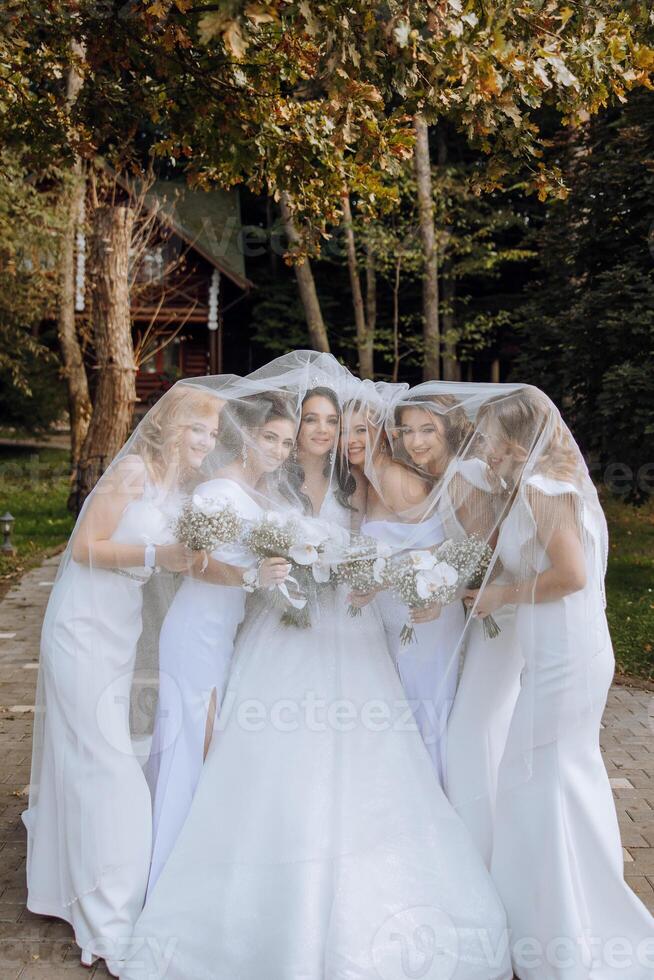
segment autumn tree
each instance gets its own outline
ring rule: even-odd
[[[4,99],[0,111],[0,138],[32,142],[33,152],[69,160],[101,151],[117,167],[142,167],[145,150],[182,166],[193,184],[246,185],[256,193],[268,193],[288,210],[284,221],[298,232],[287,257],[302,269],[318,346],[324,342],[306,262],[319,253],[329,228],[342,222],[344,186],[359,200],[362,211],[378,215],[396,199],[392,185],[381,177],[397,174],[416,146],[414,120],[421,118],[428,127],[444,119],[486,155],[473,178],[478,192],[493,190],[520,168],[528,168],[525,190],[536,190],[542,198],[565,194],[562,170],[545,158],[537,110],[552,105],[565,123],[572,123],[640,85],[649,85],[654,62],[648,4],[610,0],[562,5],[552,0],[503,1],[491,5],[475,0],[372,0],[295,3],[285,0],[214,3],[209,0],[148,0],[69,3],[7,0],[0,79]],[[74,46],[80,53],[76,65],[84,82],[72,105],[63,83]],[[438,308],[431,299],[424,320],[425,346],[434,358],[430,338]],[[425,242],[432,283],[434,255]]]

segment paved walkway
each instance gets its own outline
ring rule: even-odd
[[[19,815],[26,805],[26,792],[29,775],[31,726],[41,619],[56,570],[57,557],[28,573],[0,604],[0,980],[59,980],[64,977],[109,977],[105,967],[97,965],[90,970],[82,968],[67,924],[33,915],[26,910],[24,877],[25,835]],[[614,790],[625,847],[625,873],[631,886],[654,913],[654,694],[630,688],[614,686],[605,715],[602,742],[605,759]]]

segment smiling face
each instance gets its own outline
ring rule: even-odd
[[[404,447],[412,462],[421,469],[431,473],[437,473],[444,469],[449,458],[449,453],[446,436],[445,423],[439,416],[425,409],[416,407],[408,407],[402,409],[398,431]]]
[[[218,431],[218,412],[207,416],[197,416],[184,425],[181,442],[181,456],[183,464],[195,469],[199,468],[208,454],[215,448]]]
[[[485,421],[483,431],[478,436],[481,453],[492,470],[500,477],[504,479],[509,479],[524,460],[526,453],[516,451],[519,447],[509,439],[503,427],[497,420],[490,417]]]
[[[251,445],[256,454],[262,472],[274,472],[287,460],[292,450],[295,439],[295,425],[290,419],[274,418],[257,429],[252,431],[252,440]]]
[[[323,395],[314,395],[306,399],[302,407],[301,423],[298,435],[298,449],[300,453],[315,456],[323,456],[335,448],[338,439],[340,423],[340,414],[330,399]]]
[[[362,410],[351,414],[344,426],[343,441],[348,462],[351,467],[362,467],[365,463],[368,432],[368,422],[366,413]]]

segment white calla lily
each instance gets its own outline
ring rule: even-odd
[[[294,544],[289,550],[289,556],[293,561],[302,566],[311,566],[318,560],[319,554],[316,548],[311,543]]]
[[[427,599],[433,596],[441,590],[450,588],[456,584],[458,580],[458,574],[455,568],[445,562],[439,562],[433,568],[427,569],[419,573],[416,577],[416,590],[421,599]]]
[[[433,553],[428,550],[417,550],[409,552],[409,558],[414,568],[420,570],[428,570],[433,569],[436,564],[436,559]]]
[[[446,562],[442,561],[437,563],[431,571],[432,576],[436,577],[440,577],[443,585],[449,587],[454,586],[458,580],[458,572],[453,566]]]

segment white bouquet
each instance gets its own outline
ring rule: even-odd
[[[373,538],[363,535],[357,535],[352,538],[351,542],[332,572],[332,580],[338,584],[346,584],[356,592],[371,593],[384,586],[384,576],[387,562],[391,555],[391,550],[389,546]],[[348,608],[348,612],[352,617],[361,616],[362,608],[351,604]]]
[[[192,550],[205,552],[203,569],[207,564],[207,554],[222,545],[231,544],[240,540],[244,530],[244,521],[230,502],[222,498],[209,498],[194,494],[190,503],[185,506],[179,516],[172,524],[172,530],[178,540],[184,543]]]
[[[245,544],[252,553],[259,558],[278,557],[286,558],[292,566],[292,573],[279,588],[287,606],[281,620],[283,624],[307,627],[311,624],[309,607],[318,597],[319,587],[329,585],[332,580],[332,572],[348,540],[347,531],[319,520],[293,515],[286,518],[275,512],[267,512],[261,519],[252,523],[245,536]]]
[[[406,554],[387,562],[383,577],[383,584],[411,609],[427,608],[434,604],[447,605],[461,597],[462,590],[473,585],[476,577],[482,580],[493,553],[487,544],[473,536],[460,541],[448,540],[433,549],[411,550]],[[415,629],[411,623],[406,623],[401,630],[401,643],[405,645],[415,641]],[[500,630],[491,616],[484,620],[485,635],[496,636]]]

